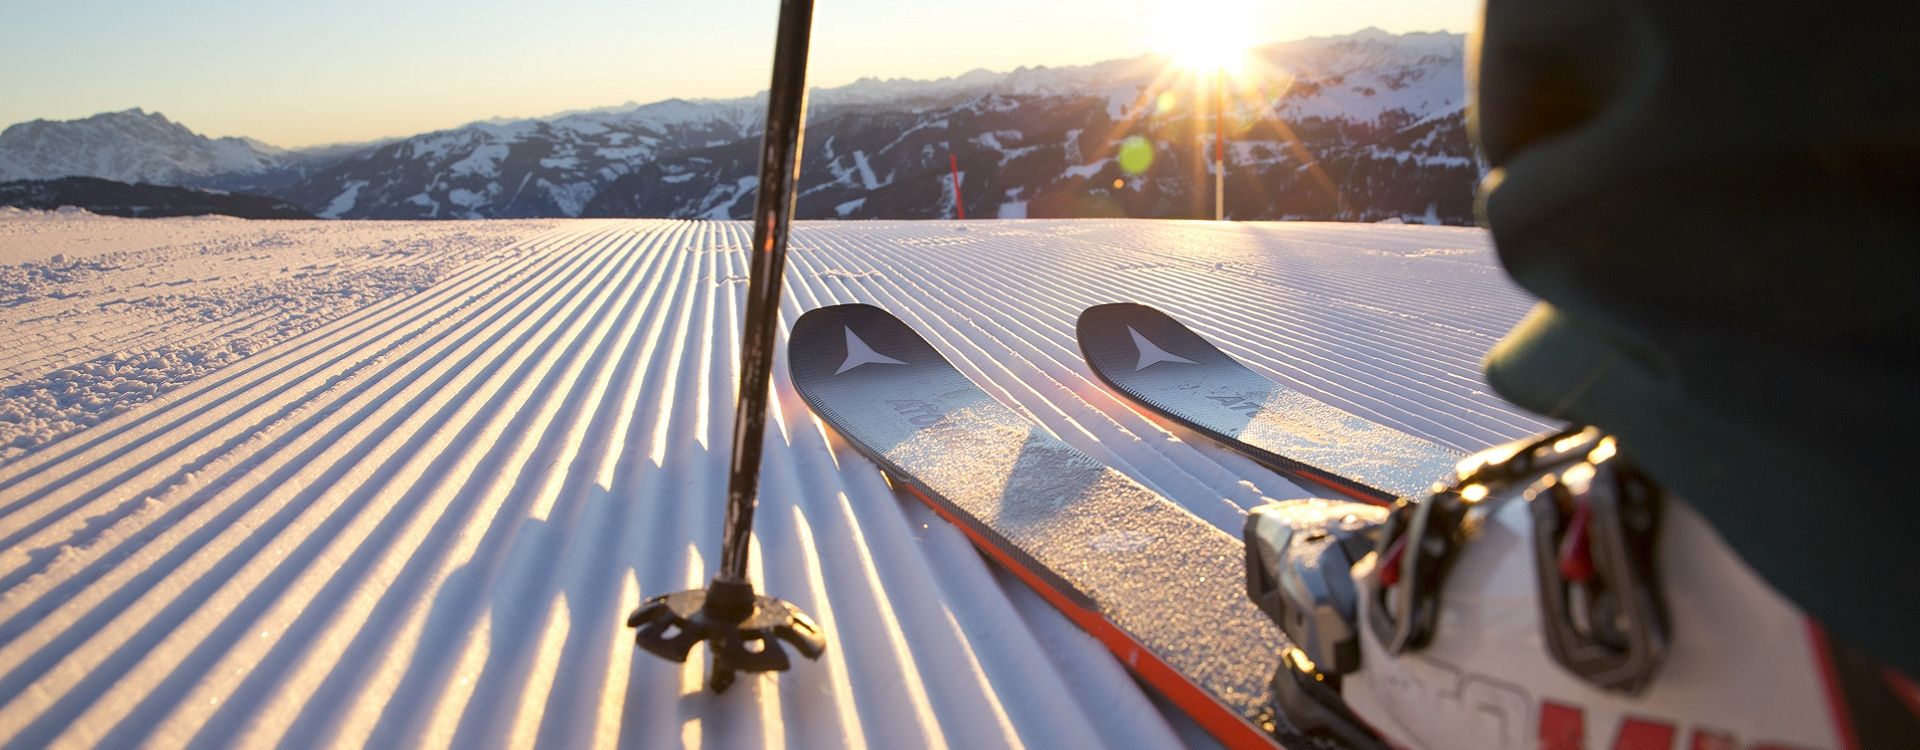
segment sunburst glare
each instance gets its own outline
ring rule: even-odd
[[[1256,5],[1248,0],[1185,0],[1181,2],[1168,2],[1155,18],[1152,42],[1156,51],[1167,57],[1176,65],[1198,72],[1222,72],[1236,75],[1243,66],[1253,40],[1250,30],[1258,28]]]

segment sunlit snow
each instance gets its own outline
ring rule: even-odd
[[[0,745],[39,746],[584,746],[1169,747],[1192,739],[1193,726],[1155,703],[1112,656],[917,501],[894,493],[875,467],[816,421],[789,385],[783,352],[777,358],[751,572],[759,584],[815,615],[832,641],[823,658],[778,677],[749,677],[720,697],[700,691],[701,668],[636,654],[622,619],[643,597],[703,584],[717,560],[751,227],[744,221],[252,222],[228,219],[126,220],[12,212],[0,216],[0,358],[11,446],[0,474]],[[1473,448],[1542,427],[1487,392],[1477,362],[1530,303],[1494,264],[1485,232],[1464,228],[1378,225],[993,220],[797,223],[781,316],[839,302],[871,302],[897,313],[994,397],[1064,441],[1226,528],[1262,498],[1302,494],[1292,483],[1121,402],[1087,372],[1073,339],[1074,316],[1091,304],[1130,300],[1162,307],[1259,371],[1323,402],[1456,448]]]

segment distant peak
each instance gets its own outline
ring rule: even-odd
[[[168,124],[172,123],[165,115],[159,112],[149,112],[140,107],[134,107],[118,111],[104,112],[85,119],[101,118],[106,119],[146,119]]]
[[[1448,44],[1457,44],[1463,42],[1465,35],[1457,32],[1439,31],[1420,31],[1393,33],[1374,26],[1370,26],[1350,33],[1311,37],[1293,42],[1279,42],[1274,47],[1286,47],[1297,43],[1320,44],[1381,44],[1394,46]]]
[[[126,123],[130,122],[155,123],[171,127],[181,127],[158,112],[149,112],[138,106],[122,110],[106,111],[87,116],[64,120],[41,118],[16,124],[16,126],[31,126],[36,127],[98,124],[103,123]]]
[[[273,154],[285,153],[289,149],[282,148],[251,137],[240,136],[220,138],[220,140],[240,143],[260,153]]]

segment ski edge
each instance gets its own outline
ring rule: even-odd
[[[1043,585],[1039,576],[1012,563],[1002,550],[971,530],[913,484],[902,482],[911,493],[958,528],[980,549],[1027,584],[1082,630],[1097,639],[1132,672],[1176,705],[1211,735],[1230,748],[1260,748],[1285,747],[1271,734],[1272,729],[1259,727],[1255,720],[1222,703],[1209,692],[1188,680],[1124,630],[1100,614],[1096,606],[1080,606],[1070,596]]]
[[[1131,672],[1177,706],[1216,739],[1228,748],[1264,748],[1285,747],[1271,732],[1256,722],[1270,718],[1245,716],[1181,674],[1101,612],[1098,603],[1072,585],[1038,565],[1016,547],[997,539],[994,533],[881,456],[876,455],[858,442],[845,436],[838,424],[822,416],[844,442],[874,462],[884,473],[890,485],[903,489],[963,533],[975,547],[1013,574],[1086,633],[1094,637]]]

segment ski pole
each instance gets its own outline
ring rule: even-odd
[[[806,614],[784,600],[756,594],[747,569],[786,251],[804,128],[805,78],[813,0],[782,0],[760,162],[741,357],[741,367],[720,568],[708,587],[650,598],[627,619],[639,647],[664,658],[684,662],[694,643],[707,639],[712,660],[709,684],[716,693],[730,686],[737,671],[785,671],[791,663],[778,641],[786,641],[807,658],[816,658],[825,650],[825,637]]]

